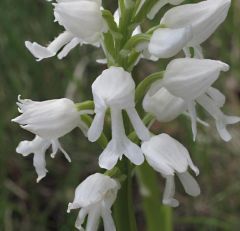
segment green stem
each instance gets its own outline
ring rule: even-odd
[[[132,197],[132,165],[125,157],[119,162],[118,167],[122,173],[126,174],[126,179],[122,182],[121,187],[121,188],[118,193],[118,196],[114,204],[113,210],[114,214],[115,222],[117,231],[137,231],[137,227],[136,224],[134,211]]]

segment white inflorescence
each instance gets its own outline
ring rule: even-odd
[[[47,174],[45,155],[48,149],[52,149],[53,158],[59,149],[70,162],[70,158],[58,140],[78,126],[91,142],[101,142],[105,139],[104,148],[99,157],[99,167],[109,170],[106,174],[96,173],[88,177],[76,188],[74,200],[68,206],[68,213],[73,209],[80,209],[76,222],[76,228],[82,231],[97,231],[101,218],[105,231],[115,231],[116,229],[111,213],[111,208],[117,196],[121,181],[127,174],[121,170],[119,162],[123,157],[131,166],[140,165],[145,161],[166,179],[166,186],[163,193],[163,204],[175,207],[179,205],[178,200],[174,198],[175,190],[175,175],[179,178],[186,193],[192,196],[199,196],[200,188],[194,177],[189,172],[189,168],[198,176],[199,171],[192,161],[189,153],[183,145],[165,133],[151,134],[147,126],[155,119],[161,122],[170,122],[182,114],[187,115],[191,120],[194,141],[197,135],[197,122],[208,127],[207,123],[198,118],[196,106],[199,105],[214,118],[219,135],[225,141],[230,141],[231,135],[225,126],[240,122],[240,117],[224,115],[222,108],[225,103],[225,97],[219,90],[212,86],[219,77],[221,73],[229,71],[229,65],[218,60],[205,59],[203,53],[201,45],[211,36],[222,22],[226,19],[231,2],[230,0],[207,0],[192,4],[182,4],[185,0],[158,0],[152,5],[146,0],[137,1],[129,0],[121,1],[121,6],[116,10],[114,15],[104,9],[101,0],[57,0],[53,3],[55,20],[66,30],[59,35],[46,47],[34,42],[25,41],[25,45],[38,61],[57,55],[60,60],[64,57],[75,47],[80,44],[90,44],[97,47],[101,46],[106,56],[100,63],[109,65],[92,83],[93,102],[85,101],[82,111],[69,99],[65,98],[38,102],[27,99],[18,99],[17,105],[21,115],[12,120],[36,136],[32,141],[21,141],[16,149],[17,153],[27,156],[33,153],[33,164],[38,175],[37,183]],[[163,58],[171,58],[178,54],[182,49],[185,54],[183,58],[176,58],[170,61],[164,72],[155,73],[139,84],[137,89],[131,70],[142,58],[156,60]],[[143,15],[145,9],[145,16],[152,20],[167,3],[171,7],[162,17],[159,24],[144,33],[142,32],[139,17]],[[162,79],[156,78],[152,83],[149,79],[159,73],[162,73]],[[111,130],[109,137],[104,134],[105,130]],[[92,117],[82,114],[95,114]],[[128,28],[121,28],[125,23]],[[134,23],[128,26],[125,22]],[[126,18],[132,16],[132,21]],[[86,229],[83,228],[86,219]],[[111,124],[110,128],[105,124]],[[124,10],[129,11],[126,15]]]

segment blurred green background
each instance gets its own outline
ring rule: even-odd
[[[97,158],[100,150],[97,145],[88,143],[85,137],[77,129],[60,140],[72,159],[71,165],[66,161],[60,152],[53,161],[47,154],[47,166],[49,173],[39,184],[35,184],[36,176],[32,163],[32,155],[25,158],[15,152],[15,148],[20,141],[26,139],[32,139],[33,135],[23,130],[18,126],[9,121],[18,114],[15,103],[19,93],[24,98],[30,98],[36,100],[45,100],[55,98],[68,97],[73,99],[77,102],[92,98],[90,86],[96,76],[98,76],[105,67],[96,63],[95,58],[103,58],[101,51],[89,46],[80,47],[73,50],[65,60],[59,60],[52,58],[37,63],[24,46],[24,40],[36,41],[41,44],[45,44],[56,36],[63,29],[53,22],[52,5],[43,0],[23,0],[19,1],[11,0],[0,0],[0,103],[1,107],[0,120],[0,230],[9,231],[62,231],[73,230],[77,212],[66,213],[67,203],[72,201],[75,188],[86,176],[99,170],[97,164]],[[213,121],[203,113],[203,117],[212,125],[211,129],[200,128],[196,144],[192,142],[190,123],[186,118],[182,117],[171,123],[165,124],[154,124],[153,131],[167,132],[181,141],[189,150],[195,163],[199,168],[201,173],[198,179],[203,193],[195,199],[185,195],[180,185],[176,186],[177,196],[181,203],[180,207],[173,210],[174,230],[179,231],[183,230],[188,231],[194,230],[201,231],[229,230],[236,231],[240,230],[240,132],[240,125],[229,127],[234,138],[229,143],[225,143],[219,139]],[[227,98],[227,103],[224,110],[227,114],[240,115],[240,16],[240,0],[233,0],[231,9],[226,21],[208,41],[204,43],[204,53],[207,58],[219,59],[231,65],[231,70],[223,75],[216,85],[223,91]],[[141,60],[141,64],[134,71],[134,77],[139,80],[143,78],[148,74],[165,66],[167,61],[156,63]],[[134,189],[136,213],[140,231],[147,231],[141,209],[141,196]],[[116,2],[106,1],[107,5],[113,9],[116,8]],[[163,179],[159,175],[159,188],[163,187],[164,183]],[[145,22],[144,27],[148,27],[149,23]],[[154,23],[158,23],[158,18]]]

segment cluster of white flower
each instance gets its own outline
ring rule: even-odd
[[[109,67],[92,83],[92,89],[94,108],[89,107],[81,110],[70,100],[65,98],[40,102],[19,99],[17,104],[21,115],[12,120],[22,125],[20,126],[36,135],[33,141],[22,141],[17,147],[16,151],[24,156],[34,153],[33,163],[38,175],[37,183],[46,175],[45,151],[52,145],[52,157],[54,157],[59,148],[70,162],[70,158],[57,140],[78,126],[91,142],[97,141],[103,132],[106,116],[111,118],[111,126],[112,136],[99,158],[99,166],[111,171],[124,156],[135,165],[140,165],[146,160],[148,164],[166,179],[166,185],[163,195],[163,203],[173,207],[178,206],[179,202],[174,197],[175,186],[174,181],[174,174],[178,176],[185,190],[189,195],[196,196],[200,194],[200,189],[198,184],[188,171],[188,165],[197,176],[200,172],[193,163],[187,150],[183,145],[165,133],[155,135],[150,132],[145,122],[139,117],[137,104],[149,115],[161,122],[167,122],[173,120],[181,114],[186,114],[191,118],[194,141],[197,134],[197,121],[205,125],[209,125],[198,118],[196,110],[196,102],[204,108],[216,121],[216,127],[221,138],[225,141],[229,141],[232,135],[227,131],[226,125],[240,122],[240,117],[226,116],[220,109],[225,104],[225,96],[211,85],[218,79],[221,71],[226,72],[230,67],[226,64],[217,60],[204,59],[200,45],[211,36],[216,29],[226,18],[231,2],[230,0],[208,0],[193,4],[176,5],[182,4],[184,0],[161,0],[121,1],[121,5],[113,17],[111,12],[103,8],[101,0],[58,0],[53,4],[55,20],[64,27],[65,31],[46,47],[27,41],[26,46],[38,61],[58,54],[59,59],[63,58],[75,47],[79,44],[90,44],[102,47],[106,55],[106,61]],[[74,202],[69,204],[68,213],[72,209],[81,208],[75,225],[79,230],[83,230],[82,225],[88,215],[86,230],[91,231],[97,230],[100,216],[102,217],[105,231],[112,231],[116,230],[111,214],[111,209],[120,188],[120,183],[117,177],[97,173],[90,176],[77,187]],[[144,80],[135,88],[135,82],[130,72],[141,58],[156,60],[160,58],[170,58],[178,54],[182,49],[186,57],[173,59],[167,66],[165,71],[153,74]],[[141,21],[145,18],[153,19],[165,4],[175,5],[166,12],[158,25],[143,33],[140,28]],[[80,117],[85,114],[94,115],[91,126],[87,126]],[[131,133],[135,135],[136,139],[130,139],[125,130],[126,126],[134,128]],[[128,126],[123,118],[123,110],[129,118]]]

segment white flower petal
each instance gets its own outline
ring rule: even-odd
[[[148,162],[154,169],[164,175],[172,175],[176,172],[185,172],[189,166],[195,170],[197,168],[192,164],[191,159],[187,150],[182,144],[168,135],[163,133],[159,135],[151,137],[150,141],[143,142],[142,146],[142,150],[145,155]]]
[[[54,140],[51,140],[52,148],[52,153],[50,154],[52,158],[55,158],[55,156],[57,153],[58,149],[63,153],[65,157],[68,161],[69,162],[71,162],[71,158],[70,157],[67,153],[62,147],[59,141],[58,140],[58,139]]]
[[[86,231],[97,231],[100,219],[100,208],[93,208],[95,209],[91,209],[88,214],[88,218],[87,222]]]
[[[169,58],[175,55],[183,49],[191,38],[192,38],[191,27],[186,27],[182,28],[174,29],[165,28],[161,28],[156,30],[153,34],[149,43],[149,44],[148,48],[150,53],[154,56],[160,58]]]
[[[128,139],[126,139],[124,145],[125,150],[124,151],[125,156],[134,164],[137,165],[141,165],[144,161],[144,157],[143,152],[142,152],[140,147],[134,143],[132,142]]]
[[[226,97],[217,89],[213,87],[209,87],[211,88],[207,89],[206,93],[211,97],[218,107],[223,107],[223,105],[224,105],[226,101]]]
[[[38,152],[34,153],[33,162],[33,164],[37,173],[38,177],[37,180],[37,182],[38,184],[40,180],[45,177],[47,172],[48,172],[46,168],[45,153],[46,152],[36,153]]]
[[[195,197],[199,195],[200,193],[200,188],[196,180],[190,175],[188,171],[187,171],[183,173],[177,173],[178,176],[183,186],[186,193],[190,195]]]
[[[35,42],[25,41],[25,45],[27,49],[31,52],[34,57],[37,58],[37,61],[41,61],[42,59],[51,57],[55,56],[56,53],[54,53],[51,51],[47,49],[47,47],[42,46]]]
[[[176,118],[187,110],[187,105],[185,101],[182,98],[176,97],[169,92],[166,88],[162,87],[160,87],[155,93],[151,90],[156,86],[155,83],[154,83],[146,94],[143,101],[143,107],[145,111],[150,113],[156,117],[158,121],[163,122],[168,122],[175,119]]]
[[[165,14],[162,18],[160,23],[164,25],[169,28],[180,28],[185,27],[191,25],[193,30],[193,36],[192,40],[188,44],[188,46],[195,46],[200,44],[206,40],[217,28],[226,18],[231,1],[229,0],[219,0],[217,1],[210,0],[206,1],[202,1],[198,3],[192,4],[187,4],[179,6],[172,8],[168,11]]]
[[[90,127],[88,131],[88,137],[89,141],[94,142],[99,138],[103,130],[104,122],[105,113],[105,109],[101,111],[100,110],[96,112],[96,114]]]
[[[150,135],[149,131],[144,124],[138,114],[135,108],[135,107],[133,108],[127,108],[126,110],[132,124],[139,138],[143,141],[149,140],[150,139]]]
[[[197,132],[197,116],[196,112],[195,103],[194,101],[190,102],[188,104],[188,110],[191,120],[192,128],[193,138],[194,142],[196,140]]]
[[[112,217],[111,210],[104,204],[105,206],[102,205],[101,214],[101,215],[103,219],[104,231],[116,231],[116,228]]]
[[[70,51],[78,45],[80,44],[80,40],[77,38],[73,38],[69,43],[65,45],[65,46],[62,50],[58,55],[57,57],[60,59],[62,59],[67,56]]]
[[[125,108],[129,106],[134,106],[134,94],[135,84],[130,74],[120,67],[113,67],[113,66],[108,69],[104,70],[101,75],[97,77],[97,78],[92,85],[92,90],[94,99],[95,107],[102,107],[106,104],[108,107],[115,106],[121,108]]]
[[[99,157],[99,166],[102,168],[110,170],[111,169],[115,166],[119,158],[121,158],[121,157],[123,153],[121,153],[122,151],[122,149],[118,150],[116,147],[116,146],[112,140],[108,143],[108,144],[106,148],[104,150]]]
[[[71,209],[74,209],[82,207],[87,207],[95,204],[102,201],[103,200],[109,191],[116,194],[116,193],[119,188],[117,181],[113,179],[108,176],[98,173],[96,173],[88,177],[76,188],[75,193],[75,197],[73,203],[69,203],[68,211],[70,212]]]
[[[55,4],[54,13],[55,18],[58,23],[63,26],[66,30],[72,33],[82,41],[88,43],[92,43],[94,44],[99,41],[101,33],[107,30],[103,20],[99,4],[94,1],[71,1],[69,2],[65,1]],[[84,26],[78,26],[80,25],[86,25]]]
[[[168,176],[166,176],[166,183],[163,195],[163,201],[162,201],[164,205],[167,205],[173,207],[177,207],[179,204],[179,202],[175,199],[173,197],[175,193],[175,189],[174,176],[170,175]]]
[[[85,219],[87,215],[87,213],[86,209],[82,208],[83,209],[80,209],[78,216],[75,223],[75,226],[78,230],[83,231],[84,231],[84,227],[83,229],[82,224],[83,224]]]
[[[226,129],[226,125],[229,124],[234,124],[239,122],[240,121],[240,117],[232,116],[228,116],[224,115],[222,111],[220,109],[218,103],[217,103],[211,98],[205,94],[206,95],[201,95],[201,96],[197,98],[197,102],[216,120],[216,126],[219,133],[219,134],[223,140],[227,142],[232,138],[230,134]]]
[[[230,68],[228,65],[220,61],[204,59],[184,58],[175,59],[169,63],[164,74],[164,78],[162,82],[163,86],[172,94],[181,98],[186,99],[186,101],[192,100],[196,98],[207,91],[208,88],[216,81],[219,76],[221,71],[226,71]]]
[[[80,117],[80,112],[78,112],[73,101],[65,98],[61,98],[63,99],[50,100],[39,102],[28,100],[21,100],[18,105],[22,114],[16,118],[11,121],[19,123],[25,129],[41,137],[49,140],[56,139],[66,134],[72,130],[79,125]]]

